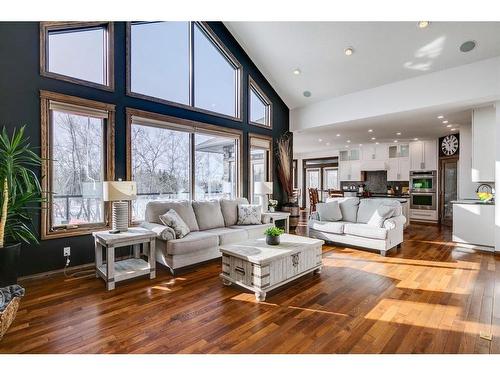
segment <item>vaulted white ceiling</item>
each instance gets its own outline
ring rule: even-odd
[[[432,22],[428,28],[419,29],[416,22],[225,22],[225,24],[251,58],[291,109],[303,106],[326,99],[449,68],[500,55],[500,22]],[[476,48],[468,53],[460,52],[459,47],[462,43],[473,39],[477,44]],[[344,49],[350,46],[354,47],[354,54],[349,56],[344,55]],[[307,90],[313,94],[308,99],[302,95]],[[292,73],[297,67],[301,70],[300,76]]]

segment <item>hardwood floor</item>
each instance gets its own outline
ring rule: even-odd
[[[0,353],[500,353],[500,257],[457,247],[450,243],[451,234],[447,228],[412,224],[405,233],[405,241],[401,250],[384,258],[374,253],[344,247],[324,246],[324,267],[321,275],[309,275],[268,295],[266,302],[257,304],[253,294],[231,287],[224,287],[219,278],[220,260],[205,264],[175,278],[163,269],[158,269],[158,277],[153,280],[142,278],[119,283],[114,291],[107,292],[102,280],[93,277],[67,278],[61,275],[23,282],[27,292],[15,322],[0,344]],[[492,341],[480,337],[480,333],[493,334]]]

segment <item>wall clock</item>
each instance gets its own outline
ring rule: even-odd
[[[458,154],[459,146],[459,142],[458,135],[452,134],[453,135],[448,135],[440,139],[440,154],[445,157],[457,155]]]

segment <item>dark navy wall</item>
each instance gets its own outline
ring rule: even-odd
[[[243,171],[244,195],[247,196],[248,154],[248,132],[270,135],[275,139],[289,130],[289,110],[223,24],[219,22],[209,22],[210,27],[243,66],[243,123],[190,110],[126,96],[126,22],[115,22],[115,92],[109,92],[40,76],[39,71],[39,24],[35,22],[0,22],[0,126],[6,126],[9,130],[25,124],[33,146],[40,147],[40,110],[39,89],[47,90],[94,100],[116,104],[115,141],[115,160],[116,178],[124,178],[126,173],[126,163],[125,108],[129,107],[242,130],[244,134],[244,150]],[[21,274],[26,275],[60,269],[65,265],[62,253],[63,246],[71,246],[71,266],[94,262],[94,253],[92,237],[88,235],[44,241],[38,246],[23,245],[21,257]],[[249,73],[273,103],[273,131],[248,124],[247,102]],[[274,174],[274,196],[280,199],[282,196],[275,169]],[[35,225],[39,229],[40,219],[36,216]]]

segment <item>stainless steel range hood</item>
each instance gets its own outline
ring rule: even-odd
[[[361,164],[361,171],[384,171],[388,170],[387,164],[383,161],[372,160],[368,161],[362,161]]]

